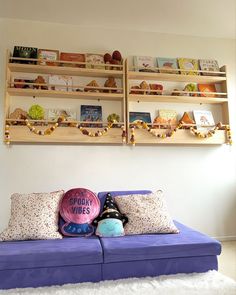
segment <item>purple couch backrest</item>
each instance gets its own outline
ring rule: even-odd
[[[106,195],[108,192],[111,193],[112,197],[125,195],[136,194],[148,194],[153,192],[149,190],[136,190],[132,191],[110,191],[100,192],[98,193],[98,197],[100,200],[100,215],[103,209],[104,204],[106,196]]]

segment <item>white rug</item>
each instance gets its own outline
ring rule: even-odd
[[[15,289],[3,291],[0,291],[0,294],[29,295],[39,294],[42,295],[107,295],[160,295],[236,295],[236,281],[233,280],[215,271],[210,271],[206,273],[196,274],[183,274],[163,276],[152,278],[132,279],[128,279],[113,281],[108,281],[97,283],[68,284],[63,286],[58,286],[37,288]]]

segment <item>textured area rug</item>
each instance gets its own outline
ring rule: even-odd
[[[140,279],[135,279],[137,278],[112,281],[106,281],[98,283],[92,283],[70,284],[59,286],[37,288],[15,289],[3,291],[0,291],[0,294],[15,294],[32,295],[36,294],[45,295],[98,295],[142,295],[196,295],[236,295],[236,281],[233,280],[215,271],[210,271],[206,273],[196,274],[198,273],[190,274],[183,274],[163,276],[152,278],[149,277]]]

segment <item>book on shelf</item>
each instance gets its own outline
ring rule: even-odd
[[[85,62],[85,54],[78,53],[74,53],[62,52],[60,54],[60,60],[62,61],[79,62]],[[62,63],[61,62],[62,66],[70,67],[74,67],[85,68],[85,64],[67,63]]]
[[[38,59],[44,59],[39,61],[38,62],[39,65],[43,65],[54,66],[58,64],[55,61],[59,59],[59,50],[43,49],[38,49]]]
[[[102,122],[102,106],[96,105],[81,105],[80,114],[80,121],[85,122]],[[87,127],[102,127],[102,124],[90,124],[88,123],[84,124],[83,122],[82,126]]]
[[[129,122],[132,123],[136,123],[138,121],[142,121],[146,123],[151,123],[151,116],[149,112],[129,112]]]
[[[49,86],[51,90],[62,91],[72,91],[72,87],[73,81],[71,76],[57,75],[49,75],[48,81],[50,86]]]
[[[200,130],[206,130],[213,129],[214,125],[215,127],[215,122],[211,111],[205,110],[193,110],[194,119],[196,123],[197,129]],[[208,126],[210,127],[207,127]]]
[[[196,72],[199,70],[198,61],[197,59],[183,58],[178,58],[178,61],[180,72],[183,75],[199,75],[199,72]]]
[[[28,59],[37,59],[38,55],[38,48],[33,47],[15,46],[14,45],[13,57],[23,58]],[[22,60],[14,60],[13,58],[13,62],[15,63],[30,64],[36,64],[37,62],[38,61]]]
[[[179,74],[178,70],[175,71],[175,69],[178,69],[178,65],[177,60],[176,58],[164,58],[158,57],[157,60],[157,62],[160,74],[161,73],[162,73]]]
[[[201,93],[201,96],[204,97],[214,97],[217,95],[213,93],[217,91],[216,90],[215,84],[198,84],[198,89]]]
[[[133,61],[135,69],[134,69],[135,71],[144,72],[157,72],[157,62],[156,58],[147,56],[134,56]]]
[[[62,109],[57,108],[53,109],[48,109],[47,114],[48,114],[47,117],[49,121],[56,121],[60,116],[64,117],[66,121],[76,121],[77,117],[76,112],[75,110],[67,109]]]
[[[215,72],[219,72],[220,71],[218,63],[216,60],[206,59],[200,59],[199,62],[200,70],[205,71]],[[202,75],[213,76],[218,74],[213,73],[209,73],[203,72]]]
[[[98,54],[88,53],[86,55],[86,66],[87,68],[98,69],[102,69],[104,70],[105,68],[106,67],[100,64],[105,64],[104,60],[104,56],[102,54]],[[96,65],[97,64],[99,65]]]
[[[154,127],[155,128],[159,128],[159,127],[163,128],[167,128],[174,127],[177,125],[177,112],[174,110],[164,109],[160,109],[159,111],[159,115],[154,119],[153,123],[155,124]]]

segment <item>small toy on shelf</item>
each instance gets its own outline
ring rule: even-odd
[[[193,83],[191,83],[187,84],[184,88],[183,91],[190,92],[194,92],[198,91],[197,85]],[[185,93],[182,95],[191,96],[195,96],[195,97],[199,95],[196,93]]]
[[[150,90],[156,90],[154,91],[150,91],[150,95],[162,95],[163,87],[163,85],[159,84],[149,84]]]
[[[44,76],[39,75],[34,81],[34,83],[38,84],[42,84],[42,87],[41,85],[35,85],[32,87],[36,89],[40,89],[47,90],[48,88],[48,87],[43,85],[44,84],[46,84],[46,82],[44,78],[42,77]]]
[[[22,109],[21,108],[17,108],[9,115],[9,119],[14,120],[12,119],[19,120],[24,120],[28,118],[28,113]],[[20,123],[20,122],[15,121],[11,121],[11,124],[16,125]]]
[[[99,88],[100,87],[98,83],[97,84],[96,80],[92,80],[91,82],[86,85],[87,86],[91,86],[89,87],[84,88],[84,91],[87,92],[99,92],[99,89],[96,89],[97,86]]]
[[[29,115],[31,119],[36,120],[43,120],[44,118],[45,112],[43,108],[39,105],[36,104],[31,106],[28,112],[28,116]]]
[[[180,96],[180,93],[178,89],[174,89],[171,94],[173,96]]]
[[[149,90],[149,86],[146,81],[142,81],[140,84],[140,89],[142,89],[146,91],[141,91],[140,94],[147,94],[150,92],[146,90]]]
[[[109,123],[115,123],[119,122],[120,118],[121,117],[117,114],[115,113],[111,113],[113,114],[108,115],[107,120]]]
[[[111,56],[109,53],[107,53],[104,55],[104,61],[106,64],[110,64],[117,65],[122,64],[122,57],[121,53],[117,50],[115,50],[112,54]],[[111,67],[106,67],[106,69],[117,70],[121,70],[121,68],[119,67],[115,67],[109,66]]]
[[[104,87],[115,88],[117,88],[117,85],[114,77],[110,77],[105,81],[104,86]],[[111,89],[105,90],[107,89],[103,90],[103,92],[108,93],[106,92],[111,93],[115,93],[118,91],[114,89],[112,91]]]
[[[179,121],[179,123],[186,125],[182,127],[184,129],[189,129],[190,127],[192,125],[196,123],[195,122],[190,116],[188,113],[189,112],[184,112],[183,116],[182,117]],[[191,125],[190,126],[185,126],[187,125]]]
[[[131,86],[130,94],[141,94],[141,92],[136,90],[135,92],[135,89],[139,89],[141,88],[137,85],[135,86]]]

